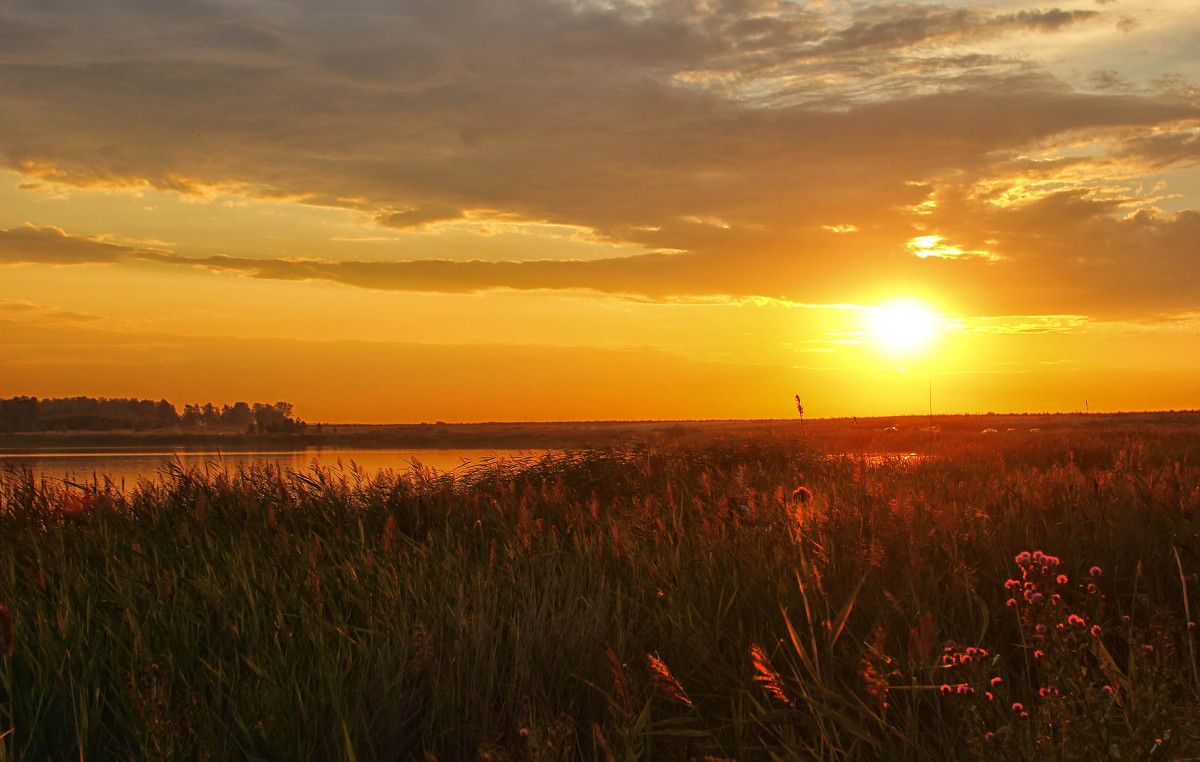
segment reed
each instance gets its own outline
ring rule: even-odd
[[[101,480],[78,486],[17,473],[0,474],[0,759],[256,759],[373,760],[696,759],[949,760],[1103,756],[1181,758],[1200,744],[1190,600],[1200,559],[1200,475],[1194,442],[1149,430],[1102,438],[1091,432],[1005,444],[946,440],[934,457],[917,462],[824,453],[815,441],[761,436],[672,445],[592,448],[461,472],[365,473],[353,466],[303,472],[166,468],[159,478],[124,492]]]

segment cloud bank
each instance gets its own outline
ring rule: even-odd
[[[1155,315],[1200,309],[1200,253],[1194,198],[1167,213],[1142,181],[1195,171],[1200,155],[1200,99],[1186,77],[1166,67],[1148,79],[1117,60],[1071,79],[1038,58],[1042,50],[1084,38],[1120,41],[1138,21],[1124,4],[1073,4],[1042,9],[894,3],[799,4],[782,0],[716,0],[705,3],[568,0],[294,3],[106,2],[10,2],[0,9],[0,82],[8,117],[0,122],[0,164],[35,180],[81,186],[149,187],[198,196],[218,185],[248,196],[351,209],[369,226],[423,232],[480,212],[583,228],[653,253],[605,260],[339,262],[325,258],[273,260],[141,250],[47,227],[17,227],[0,234],[0,262],[104,263],[135,257],[275,279],[319,279],[368,288],[462,292],[493,288],[593,290],[652,298],[724,294],[851,302],[867,291],[923,285],[998,314]],[[929,234],[976,256],[919,259],[908,243]]]

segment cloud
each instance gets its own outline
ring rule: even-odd
[[[1195,309],[1200,299],[1170,268],[1191,274],[1190,216],[1128,219],[1134,196],[1108,201],[1064,172],[1121,164],[1165,173],[1195,166],[1200,105],[1184,87],[1165,92],[1115,69],[1102,92],[1087,92],[1034,63],[1034,53],[1073,28],[1114,35],[1106,10],[1014,10],[899,3],[802,5],[782,0],[717,0],[707,3],[528,0],[317,4],[173,4],[169,12],[151,2],[57,2],[7,6],[0,34],[20,42],[0,52],[0,81],[8,116],[0,126],[0,163],[30,176],[83,185],[139,185],[197,195],[212,187],[356,210],[367,225],[419,231],[484,210],[506,218],[576,226],[656,253],[597,261],[545,260],[515,262],[272,260],[148,252],[45,228],[8,230],[0,244],[0,261],[112,262],[128,255],[276,279],[322,279],[361,287],[460,292],[502,288],[584,289],[662,299],[722,294],[846,302],[872,290],[929,284],[986,301],[1007,315],[1075,312]],[[1001,208],[976,195],[981,182],[1014,172],[1039,148],[1067,136],[1104,129],[1127,134],[1087,160],[1059,155],[1062,186],[1039,190],[1040,202]],[[921,262],[910,253],[908,241],[933,234],[960,251],[997,254]],[[1090,245],[1088,266],[1077,262],[1079,243]]]
[[[95,237],[72,235],[54,226],[39,227],[27,223],[19,227],[7,230],[0,229],[0,264],[39,263],[61,265],[96,264],[112,264],[127,256],[147,254],[155,250],[112,243]]]

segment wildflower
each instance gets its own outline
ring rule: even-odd
[[[1054,686],[1050,685],[1046,685],[1039,688],[1039,695],[1044,698],[1050,697],[1056,695],[1057,695],[1058,691]]]
[[[984,738],[988,742],[996,742],[996,734],[990,731],[985,734]]]
[[[1016,599],[1012,598],[1011,598],[1007,600],[1006,605],[1010,607],[1014,607],[1018,604],[1017,603]]]
[[[1047,631],[1045,624],[1041,623],[1037,624],[1035,629],[1038,634],[1044,635]]]
[[[994,699],[994,695],[990,692],[985,692],[985,696],[988,701],[993,701]]]
[[[1068,576],[1061,574],[1057,576],[1056,581],[1060,585],[1068,583]]]
[[[970,685],[962,684],[957,687],[957,693],[960,695],[969,695],[973,694],[973,689]]]
[[[1077,615],[1072,614],[1067,618],[1067,623],[1074,626],[1081,626],[1085,624],[1083,619]]]
[[[1032,555],[1032,560],[1038,564],[1042,564],[1045,558],[1045,554],[1039,550],[1035,550]]]
[[[949,695],[953,690],[951,686],[947,684],[943,684],[940,688],[940,693]]]
[[[1022,712],[1024,709],[1023,705],[1019,702],[1014,702],[1012,705],[1012,711],[1017,712]]]
[[[1152,644],[1142,644],[1142,648],[1146,653],[1151,654],[1156,650]]]
[[[1034,590],[1027,590],[1024,595],[1027,601],[1035,604],[1041,601],[1043,597],[1041,593]]]
[[[1039,649],[1034,651],[1034,657],[1037,658],[1041,658],[1045,655],[1043,651]]]
[[[805,487],[802,486],[795,489],[792,494],[793,499],[802,503],[806,503],[812,499],[812,492]]]
[[[1102,628],[1098,625],[1093,625],[1090,630],[1091,634],[1095,637],[1099,637],[1102,633]]]
[[[1029,552],[1022,552],[1016,556],[1015,561],[1019,566],[1026,567],[1030,565],[1031,560],[1031,556]]]
[[[1100,690],[1103,696],[1107,698],[1111,698],[1113,694],[1113,690],[1111,686],[1107,685],[1103,685]]]
[[[1058,557],[1054,556],[1045,555],[1043,558],[1043,564],[1046,566],[1058,566],[1061,562]]]
[[[519,734],[522,739],[526,738],[528,736],[529,732],[527,728],[522,727],[519,731]]]
[[[997,676],[992,678],[990,682],[991,686],[994,687],[1002,683],[1003,681],[1002,677]]]
[[[1094,577],[1100,576],[1102,573],[1101,567],[1097,566],[1092,566],[1089,571],[1089,576]]]
[[[1005,589],[1013,589],[1021,587],[1021,581],[1014,579],[1010,579],[1005,582]]]

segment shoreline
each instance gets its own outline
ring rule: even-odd
[[[180,430],[29,432],[0,434],[0,453],[89,449],[108,451],[136,448],[169,448],[242,450],[268,448],[275,450],[318,448],[481,449],[552,449],[687,440],[717,436],[765,436],[805,437],[818,441],[868,438],[873,444],[908,446],[930,437],[1022,436],[1075,430],[1116,431],[1152,427],[1179,429],[1200,428],[1200,410],[1120,413],[1054,413],[884,416],[859,418],[793,419],[679,421],[506,422],[387,424],[320,424],[321,430],[290,434],[249,434],[244,432]]]

